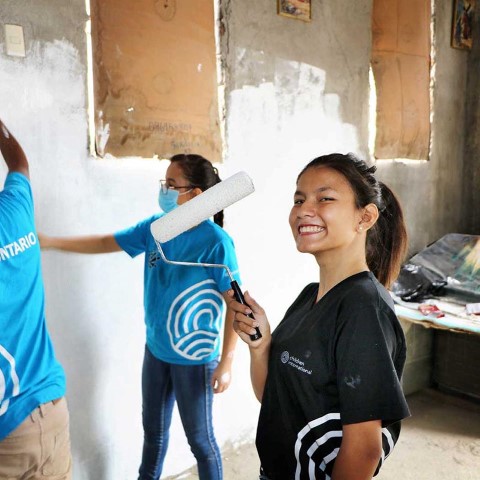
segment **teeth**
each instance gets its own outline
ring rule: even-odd
[[[323,228],[318,226],[303,226],[299,228],[299,232],[302,233],[318,233],[323,230]]]

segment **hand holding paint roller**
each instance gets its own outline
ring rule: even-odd
[[[246,304],[243,294],[231,271],[227,265],[218,264],[196,263],[167,259],[164,254],[161,245],[195,226],[236,202],[254,192],[254,186],[252,180],[245,172],[239,172],[217,184],[153,222],[149,227],[163,261],[170,264],[195,267],[224,268],[230,279],[235,298],[239,303]],[[251,340],[256,340],[262,337],[260,331],[257,326],[255,334],[250,336]],[[248,315],[253,318],[252,314]]]

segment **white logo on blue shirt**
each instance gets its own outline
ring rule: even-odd
[[[15,256],[23,252],[37,243],[36,235],[31,231],[30,233],[24,236],[9,244],[0,247],[0,261],[3,261]]]
[[[215,280],[209,279],[198,283],[186,289],[175,298],[168,312],[167,329],[172,349],[182,357],[193,360],[200,360],[209,356],[215,350],[218,334],[218,323],[222,317],[222,307],[223,297],[217,290]]]
[[[0,344],[0,417],[7,411],[9,404],[9,399],[3,401],[6,395],[7,383],[5,376],[9,377],[9,381],[12,385],[12,391],[10,397],[18,395],[20,390],[19,379],[15,367],[15,360],[9,352]],[[4,363],[6,359],[7,364]]]

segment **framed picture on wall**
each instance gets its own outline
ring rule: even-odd
[[[452,26],[452,38],[451,43],[452,47],[456,48],[469,50],[472,48],[473,34],[473,28],[476,0],[454,0],[454,8]]]
[[[311,0],[277,0],[277,11],[279,15],[287,17],[293,18],[304,21],[309,22],[311,21]]]

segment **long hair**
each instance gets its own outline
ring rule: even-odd
[[[369,268],[380,282],[387,288],[394,282],[398,275],[407,250],[407,231],[401,206],[395,195],[389,187],[375,178],[376,167],[367,165],[365,161],[358,158],[353,153],[345,154],[335,153],[314,158],[299,174],[297,181],[309,168],[328,167],[340,172],[348,181],[354,193],[356,207],[360,209],[369,204],[375,204],[379,211],[379,218],[373,227],[367,231],[366,248],[366,260]]]
[[[170,161],[179,165],[182,170],[183,174],[189,182],[192,187],[197,187],[204,191],[213,186],[221,181],[217,169],[213,166],[211,162],[202,156],[197,154],[178,154],[171,157]],[[214,222],[223,228],[224,214],[223,210],[214,214]]]

